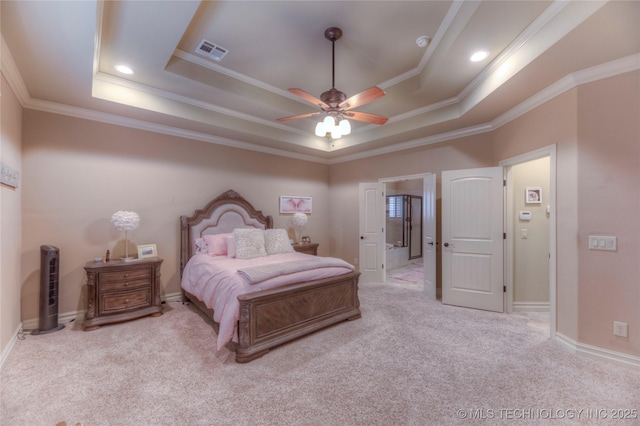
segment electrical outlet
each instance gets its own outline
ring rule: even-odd
[[[524,228],[522,228],[521,231],[521,238],[523,239],[527,239],[528,237],[528,229]]]
[[[616,336],[624,337],[628,337],[628,325],[629,324],[616,321],[614,321],[613,334]]]

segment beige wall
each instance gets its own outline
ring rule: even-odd
[[[502,160],[554,144],[556,145],[556,229],[556,252],[557,256],[556,275],[556,302],[557,306],[556,329],[565,336],[576,340],[578,333],[577,329],[578,307],[577,301],[578,291],[578,265],[576,237],[578,232],[577,199],[578,176],[577,167],[577,90],[570,90],[498,129],[493,133],[495,156],[497,160]]]
[[[556,274],[557,332],[575,341],[634,355],[640,355],[640,227],[638,219],[640,208],[640,106],[640,72],[632,72],[586,85],[570,90],[490,133],[388,155],[337,164],[330,167],[331,227],[331,248],[334,253],[353,262],[358,256],[358,182],[372,182],[388,177],[446,170],[497,165],[499,161],[551,145],[556,145],[556,227],[557,270]],[[593,252],[587,249],[587,236],[592,233],[618,236],[619,249],[616,253]],[[613,320],[629,323],[629,338],[617,338],[612,335]]]
[[[21,291],[23,320],[37,317],[39,250],[41,243],[61,247],[61,313],[84,309],[84,262],[111,249],[118,253],[122,236],[111,228],[108,218],[118,209],[136,210],[143,218],[139,229],[129,234],[133,244],[156,243],[164,262],[161,283],[164,294],[179,291],[178,252],[178,217],[200,207],[224,190],[234,188],[267,214],[274,214],[277,227],[289,227],[288,217],[278,215],[278,195],[312,195],[315,207],[306,232],[320,244],[320,254],[338,256],[353,262],[358,256],[358,183],[411,174],[497,165],[499,161],[552,144],[557,145],[557,330],[569,338],[592,345],[636,355],[640,354],[640,278],[638,213],[640,204],[638,105],[640,73],[634,72],[572,89],[493,132],[391,154],[327,166],[208,144],[35,111],[24,111],[22,146],[22,250],[15,251],[21,239],[12,241],[13,253],[22,253]],[[618,236],[619,250],[615,253],[592,252],[586,246],[587,235],[596,232]],[[629,339],[613,338],[612,320],[629,323]],[[4,331],[6,312],[5,256],[2,252],[2,318]],[[3,152],[7,100],[3,90]],[[19,112],[15,100],[9,103]]]
[[[22,145],[21,125],[22,121],[22,110],[17,99],[2,74],[0,82],[1,100],[0,111],[1,134],[0,139],[0,161],[20,173],[20,181],[17,189],[0,184],[0,336],[0,354],[4,354],[20,326],[20,293],[21,281],[20,272],[22,245],[21,227],[22,217],[22,204],[21,200],[23,180],[21,151]]]
[[[514,258],[513,271],[513,303],[549,303],[549,229],[550,215],[546,213],[546,208],[550,203],[550,157],[545,157],[539,159],[516,165],[512,167],[511,172],[513,195],[513,208],[514,212],[512,233]],[[542,196],[540,204],[526,203],[524,194],[527,187],[540,187]],[[527,211],[531,213],[531,220],[526,221],[519,218],[520,211]],[[526,239],[522,234],[525,229]]]
[[[330,200],[332,208],[330,213],[331,249],[333,254],[351,262],[356,262],[358,255],[359,230],[358,225],[358,182],[376,182],[382,178],[398,177],[430,172],[439,174],[442,170],[459,169],[488,166],[493,165],[493,155],[489,136],[485,134],[472,137],[400,152],[353,161],[330,165]]]
[[[124,256],[123,234],[113,229],[110,223],[111,214],[119,210],[133,210],[141,216],[139,229],[127,233],[132,244],[156,244],[160,256],[165,259],[162,267],[161,290],[163,295],[179,292],[179,215],[189,215],[226,190],[234,189],[266,214],[274,215],[275,227],[290,228],[290,215],[279,215],[279,195],[313,196],[313,212],[310,216],[305,234],[320,243],[319,254],[328,255],[328,166],[190,140],[42,112],[29,110],[24,113],[23,167],[26,178],[23,190],[23,217],[22,320],[34,319],[38,316],[39,270],[39,245],[48,244],[60,247],[60,313],[86,310],[85,277],[83,267],[88,260],[104,255],[108,248],[114,257]]]
[[[578,324],[579,328],[578,341],[627,353],[640,354],[640,126],[640,72],[634,72],[606,80],[581,86],[578,95],[579,114],[578,127],[578,213],[579,231],[577,237],[579,264]],[[609,235],[617,237],[618,248],[616,252],[593,251],[588,248],[588,235]],[[613,336],[613,321],[628,323],[629,337],[625,338]]]

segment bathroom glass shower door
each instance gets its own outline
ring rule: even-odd
[[[407,195],[406,198],[407,207],[406,212],[408,213],[405,219],[406,229],[406,235],[408,235],[409,259],[421,258],[423,255],[422,249],[423,223],[423,218],[422,205],[423,197],[419,196]]]

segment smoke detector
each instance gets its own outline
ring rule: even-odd
[[[419,37],[416,41],[417,46],[420,47],[425,47],[430,43],[431,39],[432,38],[427,35],[426,35]]]
[[[198,45],[195,51],[197,53],[208,58],[218,61],[221,61],[226,55],[229,51],[229,50],[221,46],[203,39]]]

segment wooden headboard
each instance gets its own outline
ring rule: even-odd
[[[265,216],[262,212],[257,210],[246,200],[236,192],[232,190],[228,190],[210,202],[202,209],[196,210],[192,216],[180,216],[181,235],[180,242],[180,270],[181,274],[187,262],[195,252],[195,240],[203,235],[229,233],[238,228],[252,228],[269,229],[273,228],[273,216]]]

